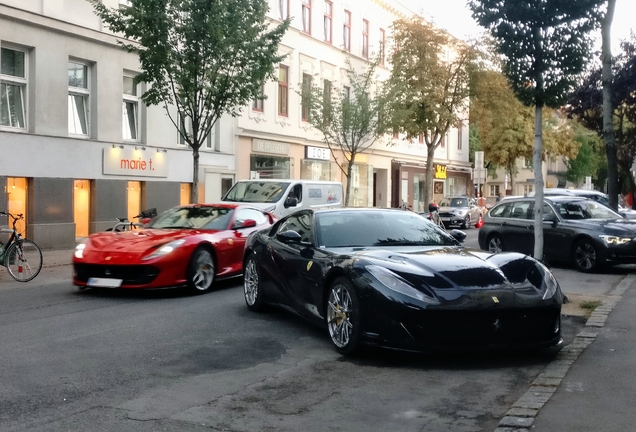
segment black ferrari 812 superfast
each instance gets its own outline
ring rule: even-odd
[[[244,292],[247,308],[256,312],[269,304],[281,306],[312,322],[327,328],[336,350],[349,355],[363,345],[368,345],[416,351],[487,348],[539,348],[561,345],[561,310],[563,295],[556,279],[543,264],[528,256],[512,252],[495,253],[462,247],[466,234],[458,230],[447,232],[416,213],[401,210],[344,208],[331,210],[302,210],[280,220],[270,228],[252,233],[246,243],[244,255]]]

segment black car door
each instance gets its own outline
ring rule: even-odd
[[[503,239],[504,249],[508,251],[514,251],[532,255],[534,246],[534,233],[531,227],[534,223],[532,217],[531,206],[532,202],[529,198],[528,200],[509,202],[509,208],[501,218],[501,231]]]
[[[320,265],[314,263],[317,251],[320,256],[324,255],[314,247],[313,223],[313,211],[301,211],[288,216],[280,225],[276,233],[271,240],[271,253],[272,263],[279,278],[275,283],[279,289],[285,304],[302,314],[314,317],[317,313],[317,306],[313,302],[311,293],[315,288],[317,281],[320,277]],[[288,234],[291,232],[298,233],[298,237]]]

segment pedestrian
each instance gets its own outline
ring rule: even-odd
[[[496,203],[497,202],[501,201],[502,197],[503,194],[500,192],[497,197],[496,199]]]

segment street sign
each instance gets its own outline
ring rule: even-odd
[[[485,168],[475,168],[473,171],[473,181],[477,183],[481,184],[485,183],[487,171]]]

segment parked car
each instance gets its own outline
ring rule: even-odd
[[[465,229],[469,228],[479,220],[482,210],[478,207],[475,199],[468,196],[449,196],[443,198],[439,203],[439,214],[445,226],[458,225]]]
[[[467,235],[458,229],[448,232],[415,213],[392,209],[362,209],[345,208],[330,210],[303,210],[280,220],[272,228],[253,233],[247,241],[244,260],[244,294],[248,309],[259,312],[267,304],[279,305],[316,324],[327,328],[335,350],[350,355],[362,344],[419,351],[444,348],[541,347],[561,344],[560,313],[563,296],[556,280],[545,266],[532,258],[518,253],[492,254],[460,246]]]
[[[543,223],[544,256],[547,261],[568,261],[573,263],[579,271],[590,272],[599,270],[606,266],[624,263],[636,263],[636,221],[626,219],[606,206],[590,199],[563,195],[544,198]],[[530,255],[534,252],[534,197],[521,197],[504,200],[494,207],[483,217],[484,223],[479,232],[478,237],[480,248],[491,252],[514,251]]]
[[[215,279],[240,275],[242,271],[242,258],[246,239],[251,232],[271,226],[276,219],[273,215],[251,206],[236,204],[198,204],[175,207],[161,214],[148,223],[143,229],[119,232],[114,231],[94,233],[76,247],[73,259],[73,283],[80,287],[141,289],[183,286],[196,293],[205,292],[211,288]]]
[[[578,189],[550,188],[544,188],[544,196],[566,195],[583,197],[595,200],[609,207],[609,199],[608,195],[602,192],[594,190]],[[622,216],[629,219],[636,220],[636,210],[623,206],[619,201],[618,208],[618,213]],[[534,196],[534,192],[528,195],[530,196]]]

